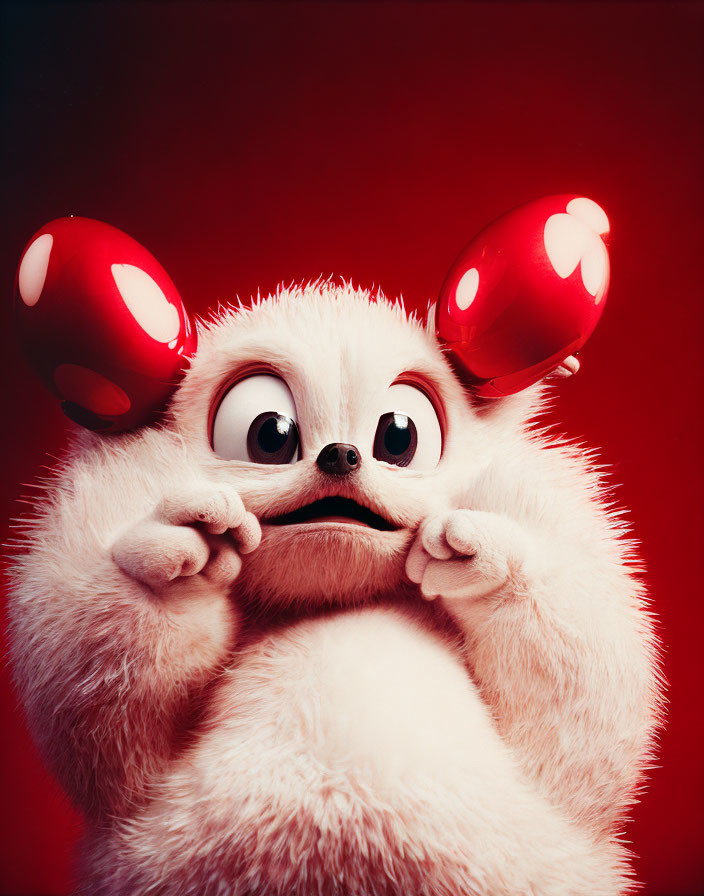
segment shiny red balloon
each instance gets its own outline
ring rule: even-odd
[[[609,222],[603,210],[591,200],[572,194],[543,197],[507,213],[479,233],[459,255],[443,284],[436,310],[436,332],[462,378],[473,385],[478,396],[496,398],[522,390],[561,366],[568,372],[579,366],[574,356],[590,337],[603,311],[609,284],[609,257],[601,236],[609,231]]]
[[[23,252],[15,282],[15,316],[19,337],[28,359],[50,390],[61,399],[64,413],[82,426],[108,433],[125,431],[150,421],[164,407],[177,382],[187,357],[196,350],[196,334],[177,291],[168,274],[147,250],[122,231],[99,221],[78,217],[54,219],[35,234]]]

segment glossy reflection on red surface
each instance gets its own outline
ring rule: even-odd
[[[0,279],[6,286],[0,329],[3,399],[2,543],[13,537],[9,519],[29,510],[18,498],[36,493],[26,487],[65,449],[68,427],[56,400],[38,383],[17,350],[10,293],[22,247],[41,222],[73,213],[109,221],[147,245],[169,272],[191,312],[205,315],[220,302],[331,273],[381,288],[422,311],[436,297],[452,260],[467,241],[501,212],[537,197],[574,190],[604,206],[610,221],[611,286],[603,317],[581,356],[581,372],[561,382],[548,420],[562,432],[599,448],[599,459],[610,468],[647,564],[647,581],[663,634],[670,706],[656,766],[627,833],[647,896],[704,893],[704,792],[701,636],[704,620],[699,564],[704,508],[702,332],[701,270],[704,122],[701,115],[701,3],[204,3],[196,4],[5,4],[3,10],[3,206],[0,224]],[[0,665],[0,894],[71,893],[71,858],[81,828],[31,745],[4,663]]]
[[[166,402],[189,355],[194,351],[197,337],[172,280],[154,257],[131,237],[106,223],[81,217],[67,217],[49,222],[32,237],[20,260],[15,288],[15,312],[18,337],[27,357],[49,389],[60,398],[64,412],[77,423],[106,433],[129,430],[153,418]]]
[[[604,309],[609,281],[609,258],[600,234],[608,231],[608,218],[593,200],[569,194],[544,197],[506,213],[476,235],[454,263],[441,290],[436,313],[437,336],[444,341],[454,363],[481,396],[493,398],[515,393],[537,381],[581,349],[593,332]]]

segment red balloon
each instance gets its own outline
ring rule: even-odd
[[[507,213],[479,233],[459,255],[443,284],[436,310],[436,332],[461,376],[473,385],[481,397],[496,398],[522,390],[562,365],[567,372],[579,366],[574,356],[590,337],[603,311],[609,284],[609,257],[601,236],[609,231],[609,222],[603,210],[591,200],[572,194],[544,197]]]
[[[171,396],[187,358],[196,350],[196,334],[176,288],[166,272],[146,249],[122,231],[96,220],[68,216],[48,223],[32,237],[22,256],[15,281],[15,316],[19,337],[28,359],[49,389],[61,399],[63,412],[80,425],[107,433],[125,431],[152,420]]]

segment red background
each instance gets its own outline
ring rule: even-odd
[[[499,213],[545,193],[579,191],[603,204],[612,220],[612,292],[603,320],[584,356],[583,372],[563,386],[555,418],[561,428],[603,449],[640,537],[665,642],[671,704],[659,764],[628,832],[640,857],[636,865],[650,895],[704,892],[701,661],[702,386],[700,342],[704,322],[700,271],[702,231],[701,6],[668,4],[392,4],[266,4],[3,6],[3,209],[0,245],[3,387],[3,519],[19,513],[22,488],[64,443],[67,422],[18,357],[11,328],[10,291],[16,261],[28,236],[50,218],[72,213],[103,219],[129,232],[158,255],[194,311],[204,311],[218,300],[332,272],[421,304],[436,293],[454,256],[473,233]],[[0,893],[67,893],[79,822],[42,769],[2,668]]]

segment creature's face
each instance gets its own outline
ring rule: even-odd
[[[251,593],[276,604],[315,600],[356,601],[404,582],[404,558],[414,531],[428,514],[454,502],[460,485],[489,459],[486,426],[473,411],[434,340],[418,323],[408,321],[402,309],[347,288],[324,286],[284,293],[249,310],[227,313],[202,333],[199,350],[172,404],[173,422],[188,448],[189,460],[206,479],[235,485],[246,505],[262,521],[263,537],[260,548],[247,558],[240,583]]]

